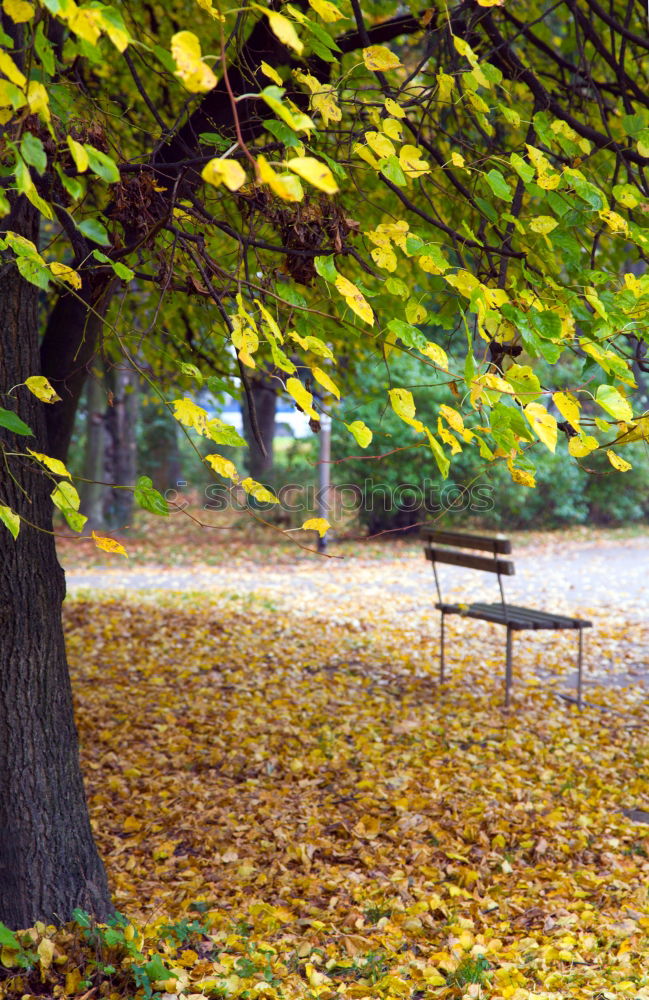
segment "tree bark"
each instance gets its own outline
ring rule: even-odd
[[[248,473],[254,480],[267,482],[273,471],[273,446],[275,433],[277,394],[270,381],[259,377],[251,377],[250,382],[250,392],[255,410],[259,431],[267,453],[264,457],[252,428],[247,398],[242,398],[241,409],[244,435],[248,444],[246,463]]]
[[[32,439],[1,430],[0,439],[7,463],[0,488],[0,500],[23,518],[16,542],[0,524],[0,819],[0,920],[14,929],[32,926],[36,920],[59,923],[69,919],[74,908],[81,907],[103,920],[111,909],[105,873],[93,840],[78,757],[78,745],[61,620],[61,605],[65,593],[64,574],[58,562],[52,532],[52,479],[29,458],[19,457],[29,446],[46,453],[44,406],[20,383],[39,370],[37,306],[39,289],[23,280],[11,262],[2,267],[0,305],[3,321],[0,336],[0,388],[5,406],[13,407],[34,432]],[[22,197],[14,205],[6,227],[38,243],[38,214]]]
[[[76,412],[90,366],[95,356],[104,318],[117,285],[115,280],[90,275],[81,271],[83,275],[83,287],[77,296],[65,293],[59,297],[48,319],[40,351],[40,369],[61,397],[61,401],[50,406],[47,415],[48,454],[65,462],[73,430]]]

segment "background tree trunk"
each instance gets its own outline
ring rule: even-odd
[[[3,475],[0,500],[24,518],[17,540],[0,524],[0,831],[0,920],[15,929],[31,926],[38,919],[58,923],[69,919],[74,908],[80,906],[103,920],[111,909],[105,873],[93,840],[82,781],[61,620],[61,606],[65,591],[64,575],[56,556],[52,527],[51,479],[30,458],[6,457],[12,475]],[[2,429],[0,439],[7,452],[24,452],[26,444],[47,453],[43,407],[25,387],[16,388],[10,398],[5,393],[39,371],[37,310],[38,289],[21,278],[12,262],[1,268],[0,391],[4,392],[3,405],[15,405],[20,416],[34,430],[35,438],[20,437]],[[22,197],[14,205],[6,227],[38,243],[38,215]]]
[[[86,395],[86,436],[84,456],[83,477],[90,482],[84,483],[81,493],[81,511],[88,519],[86,531],[104,529],[104,515],[103,511],[106,489],[102,483],[104,479],[106,434],[105,427],[106,394],[101,373],[96,368],[88,379]]]
[[[247,470],[250,476],[257,481],[268,482],[273,471],[273,446],[275,433],[277,394],[270,381],[259,377],[250,377],[250,388],[259,429],[267,454],[263,455],[252,430],[250,414],[246,398],[242,398],[241,409],[244,435],[248,444],[246,459]]]
[[[137,409],[137,374],[126,367],[117,367],[109,374],[108,381],[113,395],[106,410],[105,425],[108,438],[106,452],[106,480],[118,487],[125,486],[131,487],[135,484],[137,473],[137,446],[136,431]],[[113,489],[106,492],[105,519],[112,529],[121,530],[131,524],[133,511],[133,492],[129,489]]]

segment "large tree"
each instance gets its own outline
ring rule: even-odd
[[[611,438],[643,435],[644,423],[633,419],[634,366],[644,369],[649,141],[648,41],[640,2],[569,0],[554,5],[465,1],[431,7],[355,0],[250,4],[184,0],[159,8],[137,0],[114,7],[71,0],[4,0],[0,58],[2,263],[0,365],[2,610],[2,659],[0,919],[14,925],[67,917],[78,903],[102,916],[110,905],[83,800],[60,619],[64,587],[51,532],[52,499],[74,529],[83,529],[77,494],[64,465],[78,400],[96,352],[105,347],[164,398],[168,383],[183,380],[189,397],[168,402],[180,423],[219,444],[233,443],[234,431],[209,417],[191,396],[216,367],[251,401],[250,368],[317,420],[315,400],[353,391],[354,359],[372,354],[386,366],[389,405],[412,430],[412,446],[426,448],[442,474],[463,446],[506,463],[514,479],[533,487],[534,449],[555,446],[562,431],[577,462]],[[423,383],[450,383],[458,405],[442,405],[433,427],[419,422],[409,387],[390,384],[390,354],[405,351],[420,360]],[[260,499],[267,494],[215,451],[205,460],[214,471]],[[164,514],[165,504],[145,481],[134,495],[145,506]],[[573,358],[571,384],[556,384],[555,365],[561,357]],[[361,447],[369,447],[373,429],[353,420],[348,429]],[[262,454],[265,447],[251,406],[250,427]],[[612,449],[611,466],[623,470],[626,462]]]

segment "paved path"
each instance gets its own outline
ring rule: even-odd
[[[113,595],[138,594],[149,600],[157,592],[202,593],[231,609],[245,610],[247,603],[301,616],[316,616],[363,631],[370,622],[386,633],[397,631],[401,641],[417,646],[423,634],[430,636],[432,650],[439,630],[433,575],[419,548],[404,549],[393,559],[384,549],[374,554],[370,545],[366,555],[349,559],[325,559],[300,555],[294,562],[258,565],[252,560],[237,557],[229,566],[200,564],[171,568],[153,565],[131,566],[124,561],[105,569],[73,570],[67,573],[68,592],[73,595],[84,588]],[[621,541],[600,540],[597,544],[571,541],[563,545],[555,537],[542,547],[522,549],[516,556],[517,576],[505,580],[507,600],[543,609],[594,618],[595,629],[588,633],[586,653],[588,683],[649,689],[649,535]],[[445,599],[498,600],[497,580],[489,575],[445,566],[440,570]],[[574,661],[571,635],[564,633],[551,639],[536,636],[534,640],[540,677],[557,656],[570,666]],[[500,631],[480,624],[470,642],[476,644],[475,655],[492,643],[492,657],[499,659]],[[566,682],[573,687],[577,677],[569,674]]]
[[[157,590],[223,592],[257,595],[282,605],[288,600],[293,605],[296,591],[317,600],[319,595],[343,607],[354,605],[361,590],[364,604],[371,593],[380,606],[395,597],[411,596],[414,606],[422,610],[430,606],[434,591],[431,569],[421,556],[407,553],[404,557],[392,559],[354,558],[353,573],[349,573],[351,560],[298,559],[295,563],[259,566],[252,561],[239,560],[233,565],[210,566],[205,564],[168,568],[156,565],[129,567],[124,563],[104,569],[72,570],[67,573],[68,590],[72,593],[82,588],[97,590],[144,592]],[[516,576],[505,580],[507,598],[513,603],[529,603],[567,613],[609,608],[626,612],[632,617],[649,620],[649,535],[622,543],[590,545],[571,542],[562,553],[555,544],[553,550],[523,550],[516,557]],[[498,592],[495,578],[451,567],[441,567],[441,577],[445,595],[497,600]]]

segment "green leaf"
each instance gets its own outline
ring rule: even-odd
[[[37,28],[34,41],[34,46],[37,54],[46,72],[52,77],[55,72],[55,63],[54,52],[52,44],[45,35],[42,21]]]
[[[36,258],[18,256],[16,259],[16,265],[19,272],[25,280],[44,290],[48,290],[50,283],[51,273],[44,264],[44,263]]]
[[[301,141],[295,131],[285,122],[274,119],[270,120],[264,120],[263,124],[266,130],[270,132],[278,141],[283,143],[286,147],[297,147],[301,145]]]
[[[92,241],[101,245],[108,246],[111,242],[106,229],[100,221],[93,218],[88,218],[77,224],[78,230],[85,236]]]
[[[133,270],[126,265],[120,262],[114,262],[112,266],[115,274],[124,281],[129,281],[133,279],[135,275]]]
[[[20,529],[20,517],[6,505],[0,505],[0,521],[2,521],[16,540]],[[0,924],[0,945],[2,942],[2,929],[3,925]]]
[[[406,346],[417,349],[423,349],[427,343],[427,339],[423,333],[416,327],[408,323],[398,319],[391,319],[387,325],[388,329],[395,333]]]
[[[381,171],[385,176],[389,180],[398,187],[407,187],[407,180],[402,168],[397,157],[393,155],[382,162]]]
[[[247,447],[247,442],[237,431],[234,427],[224,422],[218,418],[214,418],[207,423],[207,433],[211,440],[220,445],[224,445],[232,447]],[[295,371],[295,365],[292,370]]]
[[[168,516],[169,512],[167,502],[160,492],[154,488],[150,477],[142,476],[137,479],[134,491],[134,497],[137,504],[144,509],[154,514],[162,516]]]
[[[485,176],[485,177],[495,196],[508,202],[512,200],[513,194],[512,189],[505,179],[501,172],[495,169],[491,169]]]
[[[178,978],[176,974],[171,972],[165,965],[160,955],[156,953],[153,958],[146,963],[143,968],[151,982],[164,981],[172,977]]]
[[[627,421],[632,419],[633,414],[632,409],[628,401],[620,392],[616,387],[605,384],[603,384],[598,387],[595,398],[597,403],[616,420],[620,420]]]
[[[15,935],[4,923],[0,922],[0,946],[10,948],[10,949],[20,951],[21,949],[21,945]]]
[[[47,166],[47,156],[41,140],[36,136],[28,132],[23,137],[20,147],[20,151],[23,158],[27,163],[35,168],[39,174],[43,174]]]
[[[521,179],[528,185],[535,177],[535,169],[528,163],[517,153],[511,153],[510,160],[511,165]]]
[[[212,132],[199,133],[199,140],[201,144],[213,147],[218,151],[223,152],[227,150],[231,147],[232,143],[230,140],[225,138],[218,133]]]
[[[548,310],[540,311],[532,309],[529,314],[530,320],[533,327],[541,337],[547,340],[560,340],[562,332],[562,326],[560,317],[555,313]]]
[[[120,181],[120,175],[119,170],[115,162],[111,157],[87,143],[83,143],[84,147],[88,155],[88,159],[90,168],[97,176],[108,184],[116,183]]]
[[[0,407],[0,427],[4,427],[13,433],[26,436],[33,436],[33,432],[29,426],[21,420],[15,412]]]
[[[338,276],[338,273],[334,263],[334,255],[332,254],[327,256],[316,256],[314,259],[314,263],[317,273],[327,281],[334,284]]]

